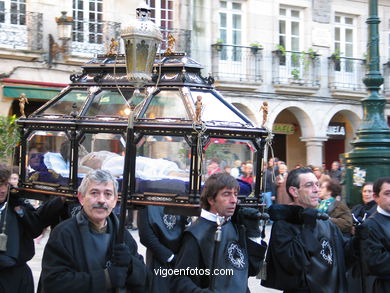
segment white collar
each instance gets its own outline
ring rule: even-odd
[[[386,211],[383,209],[378,205],[377,208],[377,212],[383,215],[390,217],[390,213]]]
[[[204,209],[202,209],[201,212],[200,217],[204,218],[205,219],[213,222],[217,222],[217,215],[213,213],[211,213],[211,212]],[[229,221],[231,217],[229,217],[228,216],[227,221]]]

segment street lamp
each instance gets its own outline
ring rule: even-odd
[[[127,27],[122,30],[121,36],[124,40],[126,60],[126,65],[127,77],[130,82],[134,83],[135,88],[139,88],[145,83],[151,80],[152,69],[158,48],[162,40],[162,35],[157,25],[150,20],[151,9],[149,7],[143,0],[136,10],[136,19]]]
[[[127,78],[135,87],[134,95],[139,91],[139,88],[147,82],[151,81],[152,70],[158,48],[162,40],[162,35],[158,27],[149,19],[151,11],[148,5],[143,0],[136,10],[136,19],[127,28],[123,29],[121,36],[124,41]],[[126,133],[126,146],[125,155],[126,159],[124,165],[121,200],[120,221],[118,231],[117,241],[120,243],[124,241],[124,230],[127,208],[127,198],[129,193],[134,195],[135,189],[135,175],[136,153],[136,147],[134,131],[134,110],[131,104],[128,119],[128,125]]]
[[[360,127],[357,131],[356,136],[351,143],[353,147],[351,152],[343,154],[346,169],[345,178],[347,201],[351,206],[361,202],[361,187],[364,182],[370,181],[374,181],[378,178],[390,174],[390,130],[385,119],[384,112],[386,101],[379,93],[380,87],[383,82],[383,78],[379,69],[379,37],[378,26],[380,22],[378,15],[378,5],[377,0],[369,0],[369,17],[366,22],[368,25],[368,57],[367,59],[369,70],[364,81],[370,95],[362,100],[364,116]]]
[[[62,46],[55,42],[53,36],[49,33],[49,60],[48,62],[51,67],[53,59],[56,59],[58,54],[62,53],[66,55],[68,51],[68,42],[71,38],[72,31],[73,17],[65,15],[68,13],[66,11],[62,11],[60,17],[55,18],[57,25],[58,39],[62,41]]]

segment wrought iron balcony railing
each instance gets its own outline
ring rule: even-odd
[[[312,53],[289,51],[274,50],[273,53],[273,84],[289,85],[288,84],[310,87],[320,87],[319,68],[320,68],[319,61],[319,55]]]
[[[215,79],[222,81],[257,83],[262,82],[261,66],[262,58],[262,47],[250,47],[233,45],[219,44],[212,44],[212,72]]]
[[[73,29],[73,34],[72,41],[70,47],[70,53],[73,55],[77,55],[85,57],[92,57],[98,54],[103,54],[108,49],[106,48],[110,43],[111,38],[119,39],[120,33],[120,28],[121,24],[116,22],[107,21],[97,22],[90,22],[86,20],[84,21],[78,21],[73,25],[77,27],[77,30]]]
[[[366,61],[363,59],[336,56],[332,56],[328,58],[329,70],[328,69],[329,78],[329,88],[332,90],[344,90],[361,91],[365,91],[365,86],[363,82],[363,78],[365,77],[366,69]]]
[[[42,13],[20,11],[14,10],[12,11],[0,10],[0,48],[4,48],[24,50],[42,50],[43,46],[42,39],[43,41],[42,28]]]

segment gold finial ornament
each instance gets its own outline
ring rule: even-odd
[[[197,96],[197,101],[195,103],[195,122],[200,123],[201,121],[201,115],[203,107],[202,100],[202,96],[198,95],[200,96]]]
[[[119,42],[114,39],[116,38],[111,38],[111,42],[109,47],[109,51],[107,53],[108,56],[112,56],[117,54],[118,52]]]
[[[262,110],[263,114],[263,118],[262,125],[260,126],[265,127],[266,122],[268,117],[268,102],[264,101],[261,107],[260,108],[260,113]]]
[[[25,111],[25,106],[26,102],[28,105],[28,100],[25,94],[23,93],[21,93],[18,100],[19,100],[19,105],[21,116],[22,118],[26,118]]]
[[[172,55],[173,51],[173,47],[174,47],[176,41],[172,34],[170,32],[168,35],[168,47],[163,55],[168,56]]]

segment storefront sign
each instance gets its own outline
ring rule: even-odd
[[[273,133],[289,135],[294,134],[295,130],[295,125],[292,124],[276,123],[272,125],[274,126],[273,127],[272,131]]]
[[[341,136],[345,137],[345,123],[332,123],[328,125],[327,134],[329,136]]]

